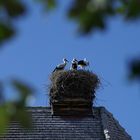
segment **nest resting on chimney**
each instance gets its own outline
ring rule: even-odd
[[[50,100],[51,102],[56,101],[60,102],[65,100],[66,99],[83,99],[92,102],[95,97],[95,91],[99,85],[99,83],[100,83],[98,78],[97,75],[92,72],[83,70],[64,70],[60,71],[53,72],[50,78],[51,82],[50,87],[49,85],[50,95]]]

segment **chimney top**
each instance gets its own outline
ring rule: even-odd
[[[93,101],[95,97],[95,91],[99,84],[99,80],[97,76],[97,75],[92,72],[83,70],[60,70],[62,71],[57,71],[53,73],[52,74],[50,80],[51,78],[50,91],[50,103],[52,110],[52,114],[55,115],[85,115],[83,116],[88,115],[92,113],[92,107]]]

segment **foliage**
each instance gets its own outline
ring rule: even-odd
[[[79,31],[85,34],[86,34],[92,31],[93,30],[94,32],[94,30],[99,28],[100,29],[105,29],[106,25],[105,24],[105,20],[107,16],[111,16],[115,14],[115,12],[112,6],[113,2],[112,0],[109,1],[105,0],[101,2],[101,0],[76,0],[72,5],[72,6],[69,11],[69,17],[76,20],[79,24]]]
[[[81,33],[88,34],[92,31],[94,31],[98,29],[102,29],[100,30],[106,29],[106,22],[107,18],[112,17],[118,14],[122,15],[126,20],[130,20],[139,19],[140,15],[140,1],[138,0],[73,0],[70,7],[67,12],[70,19],[75,20],[78,24],[79,32]],[[17,17],[21,16],[27,12],[27,10],[26,5],[21,1],[23,0],[0,0],[0,43],[13,36],[15,32],[15,30],[12,23],[16,17]],[[57,5],[58,2],[55,0],[33,0],[35,1],[42,4],[47,10],[54,9]]]
[[[140,17],[140,1],[138,0],[75,0],[72,5],[69,11],[69,17],[75,20],[76,20],[77,23],[78,21],[80,32],[87,34],[91,32],[91,31],[95,31],[95,29],[106,29],[106,22],[107,18],[114,16],[118,14],[121,14],[124,18],[129,20],[136,19]]]
[[[8,39],[12,36],[14,35],[14,31],[11,26],[5,23],[2,23],[1,21],[0,26],[0,43]]]
[[[24,14],[26,10],[26,6],[20,1],[22,0],[0,0],[0,46],[1,44],[2,43],[8,39],[14,36],[15,35],[15,31],[13,23],[15,18],[16,18],[23,15]]]
[[[40,2],[47,11],[50,10],[54,9],[56,6],[56,2],[57,4],[56,0],[38,0],[36,1]]]
[[[140,59],[138,58],[139,59],[135,59],[132,61],[131,62],[129,65],[131,69],[130,73],[129,74],[129,78],[132,79],[140,80]]]
[[[14,120],[14,121],[18,121],[23,127],[27,128],[31,128],[31,121],[32,123],[31,118],[29,113],[28,115],[28,111],[27,113],[25,108],[26,104],[26,101],[29,95],[33,93],[33,89],[28,86],[24,83],[18,80],[12,80],[12,85],[15,89],[20,95],[20,99],[16,101],[11,102],[13,101],[4,102],[4,100],[3,98],[2,100],[3,102],[0,102],[1,103],[0,106],[0,134],[3,134],[5,131],[7,126],[10,122]],[[1,97],[3,93],[1,91],[0,93]]]

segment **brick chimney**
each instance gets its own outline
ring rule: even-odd
[[[81,70],[67,70],[69,71],[64,70],[62,71],[57,71],[53,73],[52,73],[51,77],[50,94],[50,102],[52,113],[52,115],[68,115],[85,116],[91,114],[92,112],[93,101],[95,97],[95,91],[99,84],[99,80],[97,76],[93,73],[89,71]]]

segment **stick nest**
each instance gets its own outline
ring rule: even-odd
[[[83,70],[63,70],[61,71],[57,71],[53,73],[52,74],[50,78],[51,82],[50,87],[49,85],[50,95],[50,101],[52,102],[57,100],[58,101],[62,101],[66,99],[81,99],[81,98],[85,100],[93,101],[93,100],[95,97],[95,91],[99,85],[99,83],[100,83],[98,78],[97,75],[92,72]]]

